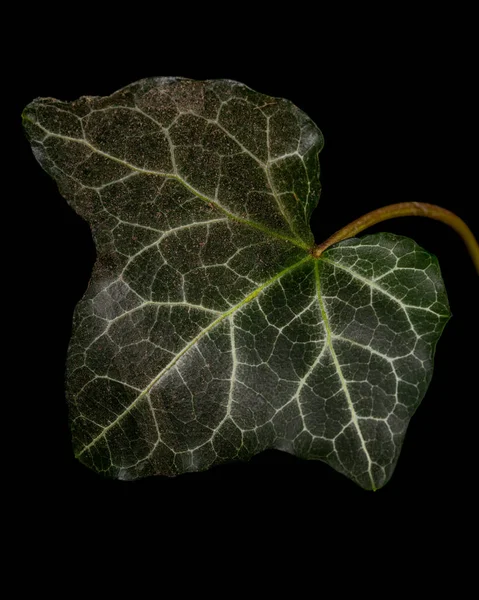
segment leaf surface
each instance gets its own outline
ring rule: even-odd
[[[394,469],[409,420],[424,395],[431,378],[435,345],[450,314],[437,260],[409,239],[383,233],[340,242],[314,260],[309,251],[314,242],[308,223],[320,193],[318,154],[324,141],[315,124],[289,101],[265,96],[235,82],[153,78],[137,82],[105,98],[84,97],[72,103],[37,98],[23,111],[24,124],[38,162],[55,179],[68,202],[91,226],[98,256],[87,292],[76,308],[67,364],[67,389],[75,452],[82,462],[98,471],[124,479],[201,470],[232,459],[247,459],[266,448],[277,448],[305,458],[323,460],[368,490],[384,486]]]

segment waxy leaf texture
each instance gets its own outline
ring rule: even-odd
[[[324,142],[317,126],[291,102],[259,94],[239,83],[223,80],[201,82],[174,78],[150,78],[131,85],[106,98],[83,97],[73,103],[39,98],[26,107],[22,118],[35,155],[75,211],[90,223],[98,256],[87,292],[76,308],[67,364],[67,391],[75,453],[82,462],[100,472],[123,479],[200,470],[234,459],[247,459],[265,449],[276,448],[304,458],[322,460],[367,489],[376,489],[386,484],[395,467],[409,420],[426,392],[432,373],[435,345],[450,314],[437,260],[409,239],[387,234],[370,235],[337,243],[316,260],[310,253],[314,240],[308,223],[320,195],[318,154]]]

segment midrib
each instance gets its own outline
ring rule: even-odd
[[[351,413],[352,422],[357,432],[364,453],[368,462],[368,473],[372,485],[372,489],[376,491],[376,485],[371,471],[372,461],[368,451],[366,445],[354,407],[347,384],[347,382],[344,376],[332,342],[332,334],[328,316],[322,297],[321,291],[319,271],[319,259],[315,264],[315,275],[318,301],[320,308],[324,324],[326,334],[327,344],[337,372],[345,396]]]

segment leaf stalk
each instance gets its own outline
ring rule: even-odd
[[[314,258],[319,258],[324,251],[332,245],[341,241],[355,236],[362,231],[380,222],[399,217],[420,216],[440,221],[451,227],[460,235],[466,246],[479,275],[479,245],[471,230],[463,220],[452,212],[439,206],[431,204],[418,202],[403,202],[379,208],[360,217],[336,232],[322,243],[313,247],[311,253]]]

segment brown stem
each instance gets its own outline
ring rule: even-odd
[[[319,258],[324,251],[332,245],[345,239],[353,237],[362,231],[380,222],[398,217],[421,216],[441,221],[451,227],[460,235],[467,247],[476,269],[479,275],[479,245],[472,232],[463,220],[450,211],[432,204],[416,202],[404,202],[386,206],[369,212],[336,232],[321,244],[314,246],[311,252],[314,258]]]

